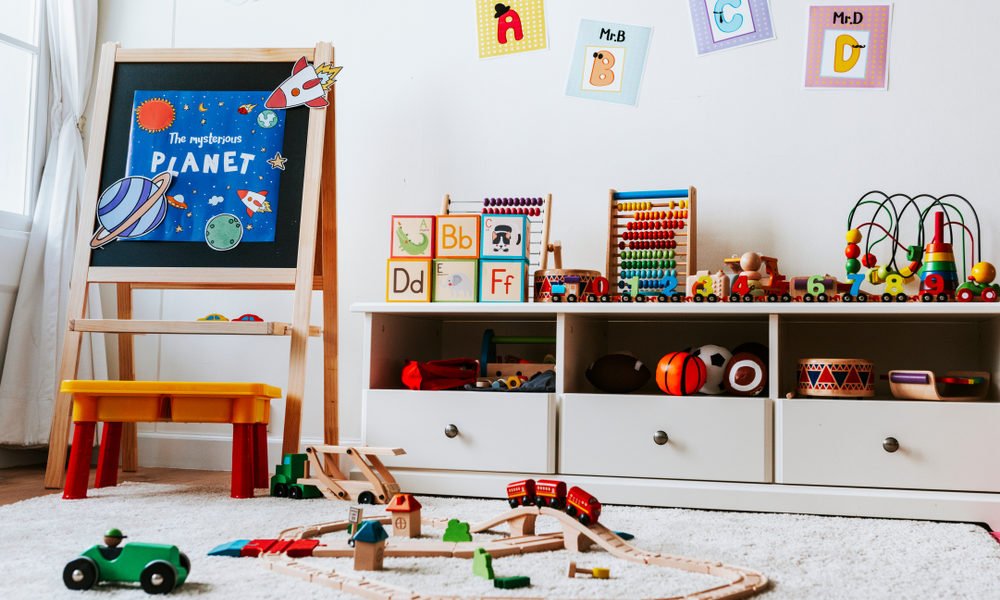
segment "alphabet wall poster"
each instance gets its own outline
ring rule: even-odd
[[[886,89],[888,84],[888,46],[892,4],[874,5],[810,6],[806,67],[805,88]]]
[[[689,0],[697,51],[701,55],[721,50],[773,39],[774,34],[768,0]]]
[[[166,214],[159,225],[140,238],[144,241],[186,242],[208,242],[215,249],[229,249],[236,244],[214,245],[209,233],[217,230],[219,223],[211,220],[220,215],[235,218],[244,243],[275,241],[280,177],[288,160],[282,156],[284,133],[284,111],[271,111],[263,105],[270,91],[141,91],[135,91],[126,170],[127,175],[151,178],[162,172],[169,172],[173,179],[166,193]]]
[[[528,51],[544,49],[547,45],[544,4],[544,0],[476,0],[479,58],[487,58]]]
[[[566,93],[571,96],[632,105],[636,105],[652,28],[586,20],[581,20],[580,27],[570,70]]]

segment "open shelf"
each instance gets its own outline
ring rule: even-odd
[[[75,319],[70,322],[70,330],[81,332],[121,334],[161,334],[216,335],[267,335],[284,336],[291,335],[291,325],[283,322],[255,321],[182,321],[148,320],[88,319]],[[314,337],[322,335],[322,327],[310,326],[309,335]]]

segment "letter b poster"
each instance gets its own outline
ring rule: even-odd
[[[892,4],[875,5],[810,6],[809,27],[805,84],[805,88],[825,88],[886,89],[888,84],[888,46]]]
[[[581,21],[566,90],[566,95],[632,105],[636,105],[652,28],[586,20]]]

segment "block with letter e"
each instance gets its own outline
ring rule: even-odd
[[[468,214],[454,214],[436,216],[435,258],[475,259],[479,257],[480,216]]]
[[[433,264],[434,269],[432,302],[475,302],[477,297],[478,263],[477,259],[434,259]]]
[[[528,262],[519,260],[513,261],[482,259],[480,263],[480,289],[479,298],[481,302],[526,302],[526,279]]]
[[[387,259],[387,279],[386,302],[431,302],[431,259]]]

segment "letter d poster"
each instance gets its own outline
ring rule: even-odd
[[[581,20],[566,90],[567,95],[635,106],[644,69],[652,28],[586,20]]]
[[[819,5],[810,7],[807,48],[805,88],[886,89],[888,84],[888,56],[889,34],[892,8],[891,4],[874,5]]]

